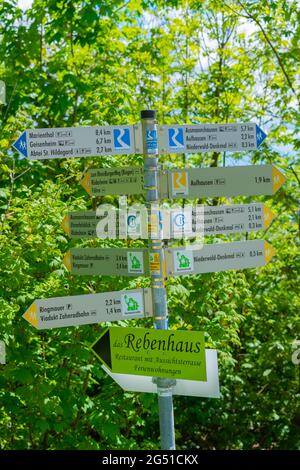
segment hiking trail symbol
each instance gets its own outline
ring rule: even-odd
[[[183,254],[179,254],[181,253],[177,252],[177,256],[179,263],[179,268],[182,269],[186,269],[190,267],[190,260]]]
[[[137,301],[133,298],[126,295],[124,297],[128,312],[132,312],[137,310],[139,309],[139,305]]]
[[[123,149],[129,149],[130,147],[130,132],[129,128],[118,128],[113,130],[114,142],[114,147],[116,150]]]
[[[131,263],[131,269],[135,270],[136,269],[141,269],[141,264],[138,258],[134,255],[133,256],[131,252],[129,255]]]

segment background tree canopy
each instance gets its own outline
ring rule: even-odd
[[[57,329],[38,332],[21,318],[33,299],[109,291],[150,285],[148,278],[70,276],[62,264],[63,254],[72,246],[115,246],[116,242],[108,240],[70,241],[59,226],[65,213],[72,210],[90,209],[103,202],[117,203],[117,197],[90,198],[79,184],[84,169],[95,167],[114,167],[142,164],[142,156],[125,156],[29,162],[13,151],[10,144],[27,128],[137,123],[141,109],[157,109],[159,123],[255,122],[269,134],[259,150],[250,153],[185,155],[165,155],[160,159],[168,168],[273,163],[284,170],[289,180],[274,197],[234,198],[235,203],[262,201],[277,214],[273,224],[265,233],[249,234],[248,238],[265,238],[277,249],[277,256],[265,268],[172,278],[168,282],[170,328],[205,330],[207,347],[218,348],[222,398],[218,400],[187,397],[174,397],[177,448],[226,449],[300,449],[300,368],[292,362],[293,342],[300,334],[299,192],[300,178],[299,153],[299,93],[300,25],[296,0],[257,1],[249,0],[106,0],[35,0],[25,12],[15,0],[0,2],[0,79],[6,82],[8,103],[0,105],[0,336],[7,346],[6,365],[0,365],[0,449],[159,449],[157,397],[151,394],[124,393],[103,371],[87,347],[98,337],[101,325]],[[246,238],[244,236],[208,237],[207,243]],[[130,326],[152,326],[152,319],[130,321]],[[207,204],[224,203],[225,199],[200,201]],[[131,203],[143,199],[130,196]]]

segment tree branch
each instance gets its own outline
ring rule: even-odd
[[[262,33],[267,43],[271,49],[275,56],[278,62],[278,64],[282,71],[292,92],[295,96],[300,106],[300,100],[299,96],[294,88],[293,84],[288,74],[279,54],[268,36],[265,30],[261,24],[257,17],[250,13],[244,5],[240,0],[237,0],[238,3],[245,12],[248,18],[255,22],[256,25],[258,26]]]

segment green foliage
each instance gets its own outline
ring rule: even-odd
[[[34,299],[116,290],[149,285],[149,280],[100,277],[77,277],[68,274],[62,263],[63,254],[76,243],[69,240],[60,227],[61,220],[68,211],[90,209],[103,200],[90,201],[79,182],[85,168],[142,164],[142,158],[137,156],[29,162],[12,150],[11,144],[25,128],[134,123],[139,120],[139,111],[147,107],[157,108],[159,123],[255,121],[268,131],[268,139],[257,152],[240,154],[165,155],[160,160],[169,167],[196,166],[216,166],[221,164],[274,163],[285,170],[288,181],[274,197],[259,197],[277,214],[271,228],[256,237],[268,239],[277,250],[276,258],[265,268],[168,279],[170,324],[172,328],[205,330],[207,347],[218,349],[222,398],[218,400],[183,397],[174,397],[177,448],[226,449],[300,449],[300,368],[291,362],[292,344],[300,332],[299,194],[300,176],[299,153],[299,92],[296,79],[299,72],[299,14],[296,1],[224,1],[188,0],[72,1],[36,0],[25,13],[12,0],[0,2],[0,79],[6,81],[7,105],[0,105],[0,338],[6,343],[6,365],[0,365],[0,449],[159,449],[157,397],[151,394],[124,393],[104,372],[87,348],[99,335],[100,325],[57,329],[38,332],[21,318]],[[81,245],[123,246],[120,241],[88,241]],[[131,321],[130,325],[151,326],[151,319]],[[234,202],[249,202],[254,199],[239,197]],[[116,197],[106,199],[116,204]],[[218,242],[212,236],[207,242]],[[206,204],[222,202],[207,200]]]

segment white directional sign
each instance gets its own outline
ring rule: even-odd
[[[139,148],[140,136],[140,130],[139,126],[125,125],[119,126],[104,126],[65,128],[49,128],[29,130],[24,131],[18,139],[14,142],[13,147],[23,155],[31,160],[39,160],[61,158],[86,157],[105,155],[132,154],[141,152],[142,147]]]
[[[187,380],[177,379],[172,387],[172,395],[178,395],[217,398],[221,397],[220,396],[218,370],[217,355],[217,351],[212,349],[205,349],[206,363],[206,368],[207,380],[205,381]],[[157,393],[157,386],[152,377],[146,376],[115,373],[111,372],[108,368],[102,365],[102,367],[124,391],[151,393]]]
[[[182,125],[169,125],[159,126],[159,153],[189,153],[212,152],[232,152],[253,150],[257,149],[266,138],[266,134],[254,123],[229,123],[225,124],[204,124]]]
[[[241,204],[213,206],[186,206],[183,208],[173,208],[163,211],[163,234],[164,238],[190,238],[198,236],[239,233],[244,232],[254,232],[263,230],[271,224],[274,216],[270,209],[263,204],[258,203],[252,204]]]
[[[163,195],[164,197],[177,198],[195,198],[244,196],[261,195],[271,195],[275,193],[286,180],[285,176],[273,165],[252,165],[248,166],[222,167],[196,168],[168,171],[168,180],[169,192]]]
[[[118,126],[99,126],[66,128],[49,128],[25,130],[12,146],[25,157],[31,160],[39,160],[59,158],[87,157],[92,156],[142,153],[142,138],[140,125],[122,125]],[[222,151],[235,151],[256,150],[267,136],[255,123],[241,123],[237,124],[206,124],[159,126],[158,135],[147,134],[148,144],[157,144],[156,136],[158,140],[158,153],[180,153],[185,152],[190,153]]]
[[[111,322],[143,317],[153,315],[151,289],[137,289],[94,294],[61,297],[35,300],[25,313],[23,314],[23,318],[36,328],[41,330],[46,329],[99,323],[102,322]]]
[[[168,275],[183,275],[213,272],[218,272],[235,269],[253,268],[266,265],[271,259],[275,253],[275,249],[264,240],[249,240],[249,241],[204,245],[200,248],[194,247],[165,249],[167,268]]]
[[[199,236],[237,233],[246,232],[254,232],[266,229],[272,221],[274,216],[269,208],[260,203],[214,206],[187,206],[180,208],[160,209],[161,218],[154,221],[162,225],[161,235],[163,239],[180,238],[192,238]],[[102,215],[92,211],[82,211],[72,212],[65,216],[61,226],[70,238],[76,239],[87,238],[103,238],[118,239],[121,231],[120,224],[123,219],[119,216],[119,212],[116,208],[114,212],[103,211]],[[149,226],[153,233],[148,233],[148,226],[147,211],[130,210],[130,206],[126,211],[124,219],[128,223],[123,225],[122,229],[126,228],[126,236],[130,239],[138,239],[159,238],[158,229],[155,223]]]
[[[93,211],[82,211],[72,212],[65,216],[61,225],[65,232],[72,238],[102,238],[119,239],[123,238],[136,239],[148,239],[148,229],[147,210],[136,210],[127,208],[123,211],[115,208],[109,208],[105,209],[100,206],[97,212]]]
[[[132,276],[132,277],[149,274],[149,260],[147,250],[142,248],[134,248],[130,249],[120,248],[72,248],[69,252],[65,254],[63,261],[68,271],[76,275],[105,275],[110,276],[114,275],[123,276]]]
[[[88,170],[81,182],[81,184],[91,196],[99,196],[116,194],[121,195],[142,194],[145,192],[144,187],[144,172],[143,167],[122,167],[118,168],[101,168]]]

